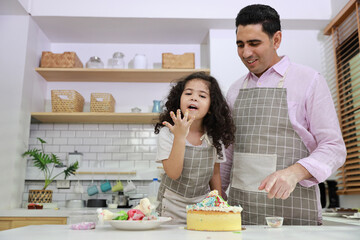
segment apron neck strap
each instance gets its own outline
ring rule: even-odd
[[[286,78],[288,71],[290,67],[288,67],[285,72],[283,77],[280,80],[277,85],[277,88],[283,88],[285,78]],[[246,78],[243,84],[243,89],[247,88],[248,83],[249,79],[249,77],[246,77]]]

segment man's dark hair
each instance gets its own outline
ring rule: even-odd
[[[236,18],[236,29],[240,25],[245,26],[251,24],[262,24],[263,31],[271,38],[277,31],[281,31],[280,17],[276,10],[267,5],[255,4],[254,5],[250,5],[241,9]]]

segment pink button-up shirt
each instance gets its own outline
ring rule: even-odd
[[[289,66],[291,66],[288,71],[285,79],[283,87],[287,89],[287,96],[289,117],[293,127],[309,151],[310,155],[305,158],[296,161],[306,168],[313,177],[310,179],[301,181],[300,185],[308,187],[324,181],[344,163],[346,156],[346,150],[340,129],[338,120],[331,95],[325,80],[319,73],[308,67],[292,63],[287,56],[283,56],[279,62],[262,74],[259,78],[250,72],[232,85],[229,90],[227,96],[228,102],[232,110],[236,99],[245,79],[249,78],[247,88],[262,87],[277,87],[278,82],[284,75]],[[221,174],[223,191],[227,190],[230,180],[230,174],[233,158],[233,147],[231,146],[226,150],[227,161],[221,164]]]

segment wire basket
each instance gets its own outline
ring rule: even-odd
[[[73,90],[53,90],[52,89],[51,94],[52,112],[82,112],[83,110],[84,102],[84,98],[77,91]]]
[[[58,54],[47,51],[43,51],[42,54],[40,65],[40,67],[47,68],[83,68],[83,64],[82,63],[78,57],[75,52],[65,52],[61,54]]]
[[[91,93],[90,111],[93,112],[114,112],[115,108],[115,101],[112,95],[108,93]]]
[[[52,195],[53,191],[51,190],[29,190],[28,202],[31,203],[51,203],[52,201]]]

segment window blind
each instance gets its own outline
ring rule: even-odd
[[[341,129],[347,151],[346,163],[340,168],[337,174],[338,190],[338,195],[355,194],[360,194],[360,73],[359,28],[360,24],[359,19],[359,0],[351,0],[326,28],[324,34],[328,36],[325,41],[325,54],[326,59],[332,58],[334,60],[326,62],[334,67],[328,73],[329,84],[330,90],[333,95]],[[332,51],[332,57],[330,56]]]

